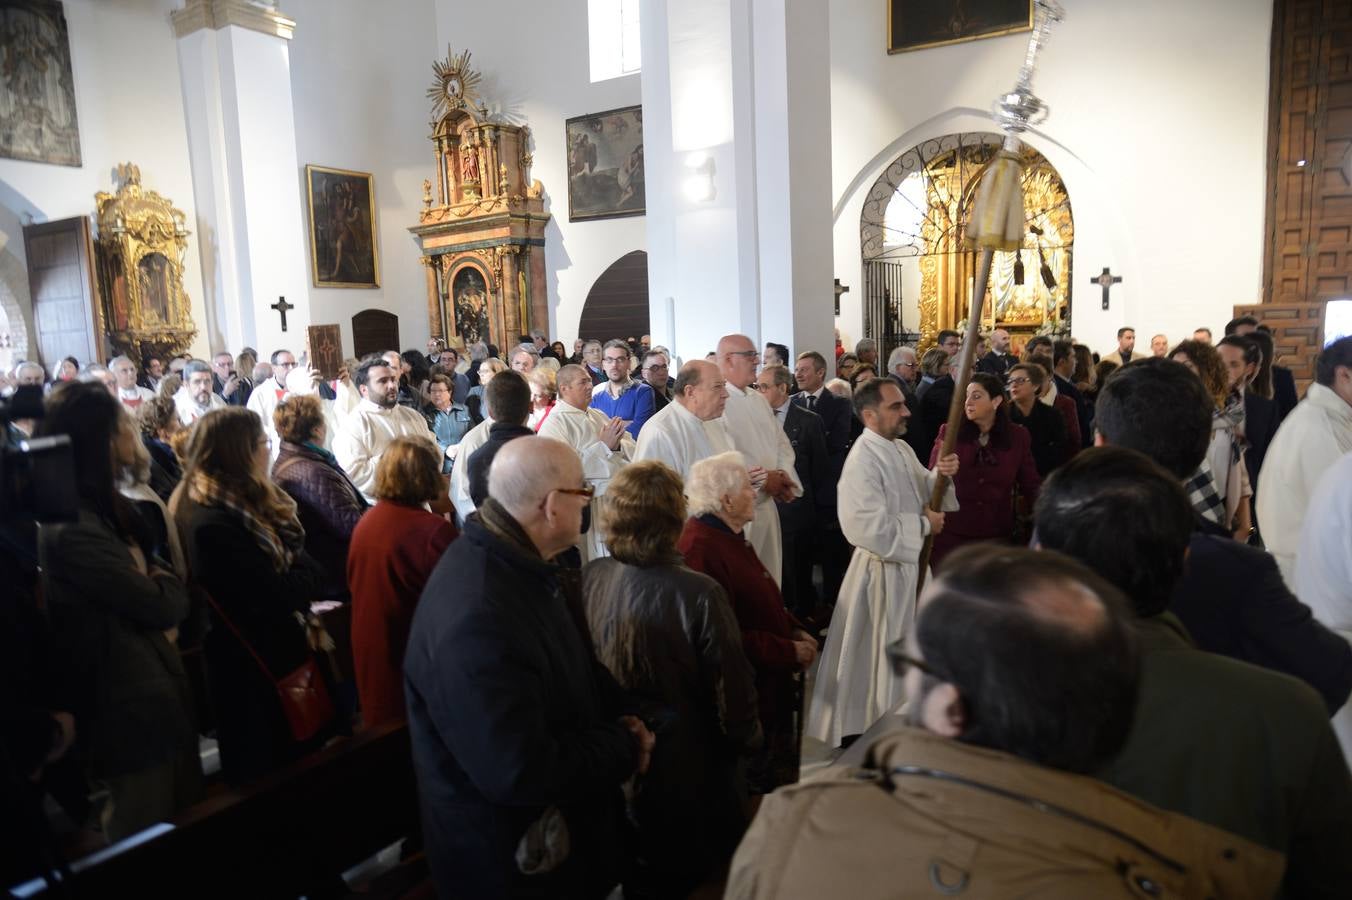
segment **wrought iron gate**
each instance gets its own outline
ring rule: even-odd
[[[864,336],[878,342],[878,375],[883,375],[890,353],[897,347],[907,344],[914,345],[921,335],[905,328],[902,311],[902,285],[903,263],[877,260],[864,262],[865,285],[863,303],[863,322]]]

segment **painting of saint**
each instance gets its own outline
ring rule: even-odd
[[[375,215],[373,181],[371,174],[307,165],[306,170],[311,222],[312,277],[316,287],[379,288],[378,255],[375,240]]]
[[[488,297],[484,275],[476,268],[466,265],[455,274],[452,285],[452,301],[456,330],[467,346],[479,341],[490,342]]]
[[[1033,15],[1032,0],[917,0],[888,0],[888,53],[895,53],[1031,30]]]
[[[630,107],[569,119],[566,126],[570,221],[644,214],[646,208],[641,107]]]
[[[151,321],[159,325],[167,325],[172,323],[169,308],[170,276],[167,259],[161,254],[153,253],[142,258],[138,264],[139,284],[143,313],[153,313],[154,317]]]
[[[17,159],[77,167],[82,164],[68,31],[62,4],[53,0],[0,0],[0,156]]]

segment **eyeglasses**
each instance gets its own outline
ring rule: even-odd
[[[595,491],[595,487],[590,485],[580,488],[556,488],[555,491],[561,493],[576,496],[584,497],[589,501],[594,497]]]
[[[1022,384],[1030,383],[1030,379],[1025,377],[1017,377],[1015,378],[1011,378],[1007,380],[1007,385],[1011,387]]]
[[[650,371],[667,371],[669,367],[663,364],[655,364],[643,368],[643,371],[647,372]]]
[[[900,366],[910,368],[918,368],[918,363],[914,361],[910,362],[904,362],[900,363]]]
[[[937,673],[922,660],[907,654],[904,639],[900,639],[889,644],[884,649],[895,676],[904,677],[909,668],[914,668],[926,674],[937,677]]]
[[[623,357],[613,356],[604,356],[602,361],[610,363],[628,363],[630,359],[628,356]]]
[[[293,361],[294,362],[281,362],[273,364],[273,369],[279,368],[288,369],[296,367],[299,364]]]
[[[743,356],[743,357],[759,359],[760,357],[760,352],[756,350],[750,350],[746,351],[729,351],[727,355],[732,356]]]

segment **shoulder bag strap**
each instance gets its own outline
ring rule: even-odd
[[[202,592],[210,606],[215,610],[217,614],[253,658],[268,679],[276,686],[277,681],[266,664],[227,616],[211,594],[203,588]]]

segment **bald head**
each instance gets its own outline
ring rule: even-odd
[[[588,501],[586,497],[564,492],[583,488],[584,482],[582,467],[576,452],[566,444],[548,437],[528,436],[506,442],[493,460],[489,475],[489,497],[501,504],[527,533],[543,558],[550,559],[574,544],[581,534],[582,512]]]
[[[674,391],[674,399],[701,420],[715,419],[722,415],[727,399],[724,379],[718,366],[705,360],[695,360],[684,365],[679,372]]]
[[[591,386],[591,377],[581,365],[575,364],[568,364],[560,368],[556,377],[556,385],[560,390],[577,382],[586,381]]]
[[[717,362],[724,378],[728,383],[739,389],[745,389],[754,382],[759,361],[759,354],[755,345],[748,336],[740,334],[730,334],[721,338],[717,346]]]

